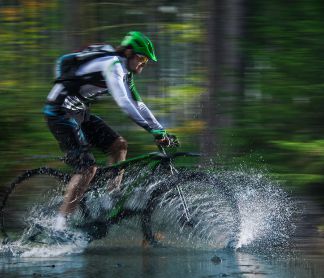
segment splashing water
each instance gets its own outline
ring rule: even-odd
[[[202,241],[212,247],[229,247],[236,248],[283,245],[288,244],[295,227],[291,219],[296,211],[294,203],[278,184],[272,181],[263,174],[253,171],[239,170],[237,171],[225,171],[210,175],[208,181],[192,181],[181,184],[188,204],[191,210],[191,215],[195,222],[193,227],[186,228],[184,224],[181,229],[182,236],[191,244]],[[156,215],[155,220],[158,224],[158,230],[168,221],[174,227],[184,216],[181,199],[173,191],[168,191],[159,202],[159,211]],[[179,234],[179,230],[175,229],[172,234]]]
[[[79,231],[67,229],[62,231],[57,235],[55,234],[56,230],[56,218],[57,210],[63,199],[63,197],[57,196],[57,192],[62,190],[57,188],[57,189],[51,192],[51,196],[56,195],[53,197],[46,196],[46,202],[37,204],[28,212],[24,215],[25,219],[24,220],[26,227],[21,235],[17,240],[8,242],[8,243],[0,245],[0,256],[27,257],[54,257],[63,255],[83,253],[88,243],[87,236]],[[44,230],[42,237],[37,239],[37,241],[30,241],[29,238],[38,231],[40,226]]]
[[[154,206],[152,217],[152,229],[155,234],[160,234],[159,239],[167,245],[189,246],[219,248],[229,247],[236,248],[255,246],[266,246],[283,245],[287,243],[294,228],[291,220],[295,210],[293,202],[277,183],[273,182],[262,173],[251,170],[239,170],[235,171],[220,171],[216,173],[205,173],[194,178],[179,180],[176,184],[181,187],[190,215],[190,223],[187,222],[182,201],[175,187],[169,189],[161,194]],[[38,224],[52,231],[55,213],[63,197],[50,197],[46,204],[35,206],[29,215],[28,220],[29,226],[19,240],[10,244],[0,246],[0,253],[18,256],[54,256],[82,252],[88,244],[87,234],[74,229],[68,231],[65,242],[47,241],[48,245],[36,246],[25,241]],[[87,220],[79,210],[71,218],[73,224],[103,218],[113,208],[114,202],[104,189],[100,189],[94,192],[87,193],[85,204],[88,211]],[[173,179],[169,177],[162,177],[142,187],[136,188],[125,204],[125,208],[134,211],[142,211],[150,200],[150,196],[159,188],[161,180]],[[139,173],[126,176],[124,181],[125,185],[132,184],[138,177]]]
[[[55,231],[53,227],[55,222],[54,218],[50,219],[41,218],[37,218],[33,224],[27,229],[25,231],[21,238],[16,241],[7,243],[0,246],[0,255],[6,256],[21,257],[54,257],[64,255],[82,253],[85,249],[88,243],[87,239],[85,235],[79,232],[66,230],[61,233],[59,240],[54,240],[49,232],[46,238],[43,238],[42,242],[32,242],[25,239],[33,232],[38,221],[43,220],[42,227],[46,228],[50,231]],[[61,240],[65,238],[64,242]],[[31,221],[31,218],[28,220]]]
[[[292,222],[292,217],[295,212],[295,207],[292,201],[284,191],[280,188],[278,184],[265,177],[264,175],[253,171],[248,173],[240,171],[236,172],[226,173],[221,174],[221,179],[231,184],[233,197],[237,205],[237,212],[239,216],[239,227],[237,236],[236,248],[247,246],[271,246],[288,243],[289,238],[295,228]]]

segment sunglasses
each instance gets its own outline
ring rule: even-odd
[[[146,56],[138,54],[134,54],[138,57],[140,63],[142,63],[146,64],[148,61],[149,60]]]

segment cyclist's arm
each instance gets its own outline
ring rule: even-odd
[[[116,59],[103,73],[105,79],[109,90],[112,96],[120,108],[136,123],[148,131],[150,131],[153,129],[160,129],[163,127],[156,123],[147,121],[143,116],[140,111],[140,107],[136,101],[132,97],[131,92],[126,80],[125,81],[126,74],[122,66],[120,61]]]
[[[136,88],[135,83],[133,78],[133,74],[131,74],[130,77],[129,87],[132,94],[132,97],[136,103],[137,108],[139,112],[142,116],[149,124],[151,126],[156,130],[159,129],[163,129],[163,127],[158,121],[150,110],[142,100]]]
[[[160,130],[164,129],[163,127],[157,120],[149,109],[145,104],[146,103],[141,102],[137,102],[138,109],[140,112],[142,116],[149,124],[152,128],[152,129],[156,130]]]

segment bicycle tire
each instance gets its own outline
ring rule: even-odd
[[[210,183],[211,187],[219,192],[219,194],[223,196],[224,201],[228,203],[228,208],[233,218],[233,223],[239,223],[239,214],[237,204],[233,198],[233,196],[229,189],[222,183],[220,181],[216,181],[210,174],[200,171],[185,171],[173,176],[171,180],[161,183],[159,187],[153,192],[146,206],[141,215],[141,223],[144,241],[153,246],[162,242],[155,236],[159,233],[159,226],[155,227],[152,217],[156,212],[158,206],[161,206],[161,198],[168,192],[170,192],[170,199],[176,198],[181,199],[177,196],[178,192],[175,189],[177,185],[184,186],[189,185],[198,181],[201,183]],[[176,222],[181,229],[186,228],[192,231],[196,227],[198,220],[192,218],[188,221],[183,213],[182,216],[178,218]],[[232,229],[232,233],[231,237],[233,237],[236,232],[235,227]],[[190,213],[192,213],[194,209],[193,207],[189,207]]]
[[[39,180],[37,186],[35,178],[40,178],[42,177],[49,181],[48,177],[49,178],[54,178],[55,184],[57,183],[64,184],[68,182],[70,178],[70,174],[64,172],[53,168],[45,167],[38,168],[27,170],[13,180],[13,182],[9,186],[3,197],[0,208],[0,227],[3,238],[4,243],[12,240],[12,239],[8,232],[10,230],[10,226],[13,226],[17,231],[18,229],[21,233],[24,228],[22,223],[12,223],[14,222],[12,218],[18,218],[20,222],[23,218],[21,214],[27,212],[35,204],[27,204],[25,208],[22,204],[28,196],[34,193],[39,189]],[[25,194],[20,196],[20,188]],[[26,190],[24,185],[29,185],[28,190]],[[18,192],[16,198],[14,198],[15,192]],[[49,188],[47,183],[46,190],[50,189]],[[28,193],[29,195],[24,195]]]

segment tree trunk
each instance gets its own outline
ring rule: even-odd
[[[208,24],[206,60],[208,68],[208,90],[202,101],[203,109],[202,115],[206,125],[206,127],[202,135],[201,146],[202,152],[212,158],[217,152],[221,152],[224,148],[224,143],[221,137],[221,130],[232,125],[231,115],[226,113],[235,108],[233,99],[243,93],[243,86],[240,77],[242,76],[243,68],[242,58],[239,44],[243,33],[243,0],[209,0],[207,6],[209,13]]]
[[[64,32],[64,44],[67,50],[68,49],[74,51],[80,49],[82,45],[82,41],[80,33],[81,33],[82,27],[82,15],[81,8],[83,4],[82,1],[76,0],[68,0],[70,1],[65,1],[63,2],[64,8],[64,18],[63,18],[65,34]]]

